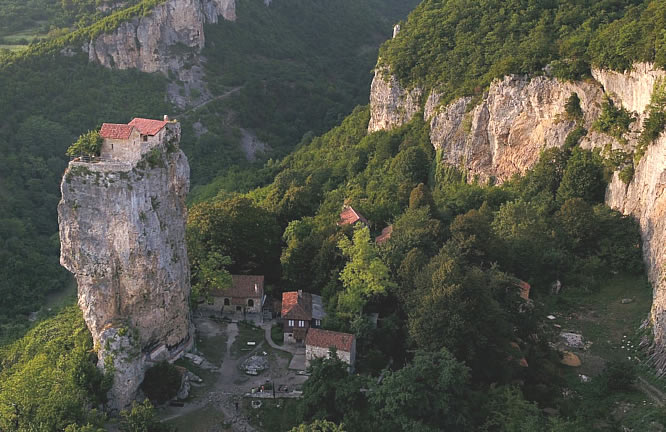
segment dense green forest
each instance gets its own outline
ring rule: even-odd
[[[470,183],[455,169],[441,167],[428,139],[429,127],[418,118],[396,131],[368,134],[369,109],[360,107],[338,127],[306,144],[278,165],[273,183],[244,195],[230,198],[224,193],[214,200],[193,206],[188,223],[188,243],[195,276],[210,270],[211,257],[230,256],[233,264],[218,260],[218,271],[261,273],[273,282],[277,296],[280,289],[303,289],[322,295],[327,306],[326,328],[354,333],[358,339],[357,369],[362,375],[349,377],[341,362],[327,361],[315,365],[293,423],[323,419],[344,424],[348,431],[387,430],[549,430],[551,422],[541,415],[536,406],[557,406],[565,412],[551,430],[584,430],[591,417],[559,397],[563,383],[557,352],[548,346],[554,335],[541,322],[545,313],[541,306],[554,280],[561,280],[573,294],[601,291],[608,280],[608,267],[627,275],[643,274],[639,229],[633,220],[609,209],[602,203],[608,175],[602,158],[596,153],[578,148],[575,141],[570,148],[546,150],[533,170],[524,177],[516,177],[498,187]],[[339,227],[336,223],[343,203],[351,204],[371,221],[370,228]],[[400,366],[379,386],[371,379],[386,367],[388,362]],[[387,243],[377,246],[373,238],[390,222],[394,233]],[[535,302],[520,299],[519,281],[529,281]],[[374,328],[367,316],[374,312],[382,318]],[[252,235],[252,226],[262,225],[265,236]],[[517,362],[522,356],[530,366],[526,369]],[[510,428],[501,416],[510,411]],[[374,391],[365,395],[359,389],[371,387]],[[510,384],[521,381],[520,389]]]
[[[308,0],[285,0],[273,3],[268,9],[261,1],[241,0],[236,3],[238,19],[234,22],[224,22],[206,27],[207,45],[202,54],[206,57],[206,74],[210,89],[215,96],[234,88],[241,88],[234,95],[211,103],[183,118],[184,138],[182,146],[189,156],[194,185],[212,185],[195,189],[192,199],[197,200],[208,197],[221,188],[228,190],[246,190],[269,181],[269,177],[259,178],[248,172],[240,146],[241,127],[252,131],[270,147],[260,159],[259,167],[268,158],[283,158],[303,137],[321,134],[338,124],[354,107],[367,101],[372,69],[376,61],[378,46],[389,36],[393,22],[406,15],[418,1],[374,0],[338,0],[334,3]],[[209,130],[197,138],[191,125],[197,121]],[[231,117],[232,121],[219,121]]]
[[[388,37],[390,18],[404,11],[396,2],[375,22],[369,16],[378,3],[343,1],[344,9],[326,8],[324,2],[293,1],[305,15],[299,16],[276,0],[269,10],[247,0],[239,1],[239,21],[208,27],[207,72],[215,95],[240,86],[239,96],[212,103],[185,117],[183,146],[192,163],[196,203],[191,206],[186,232],[196,298],[205,296],[211,279],[227,272],[265,275],[270,293],[277,298],[282,291],[301,289],[323,296],[328,314],[323,327],[356,334],[358,346],[357,374],[351,376],[339,359],[315,361],[285,430],[317,421],[333,430],[439,431],[585,431],[603,422],[610,430],[621,425],[609,415],[635,378],[636,361],[614,352],[600,375],[587,384],[561,365],[553,328],[542,321],[552,308],[570,309],[575,301],[606,293],[616,283],[626,284],[637,296],[647,294],[638,223],[602,204],[612,168],[599,153],[579,148],[580,130],[571,133],[564,147],[544,151],[533,170],[497,186],[479,184],[454,167],[444,166],[429,140],[429,127],[420,116],[394,131],[368,134],[369,108],[361,105],[344,118],[351,106],[366,99],[374,40]],[[0,198],[10,206],[0,208],[0,289],[4,337],[8,338],[26,329],[25,316],[44,294],[65,284],[66,273],[58,267],[55,210],[65,149],[80,133],[106,121],[126,121],[134,115],[156,116],[169,110],[163,99],[167,77],[115,72],[87,64],[84,57],[33,56],[0,70],[0,136]],[[404,22],[399,36],[382,47],[380,60],[408,86],[438,87],[449,99],[462,94],[480,95],[492,79],[511,72],[537,73],[549,63],[560,78],[587,76],[591,64],[621,69],[636,60],[653,60],[663,67],[664,1],[464,1],[426,0]],[[105,377],[94,372],[91,343],[78,312],[73,307],[42,323],[0,352],[0,428],[31,431],[39,423],[60,430],[95,430],[103,421],[95,410],[80,409],[104,402]],[[226,112],[237,116],[234,125],[252,129],[273,148],[272,160],[246,163],[237,148],[238,136],[225,130],[224,122],[195,139],[194,122],[220,119]],[[370,221],[369,227],[337,226],[342,205],[351,205]],[[651,421],[666,422],[662,410],[644,407],[630,425],[643,431]],[[389,224],[394,227],[390,240],[379,246],[373,239]],[[16,404],[12,394],[37,386],[35,396]],[[567,287],[563,296],[549,296],[554,281]],[[521,297],[521,281],[531,284],[530,301]],[[150,406],[136,406],[137,416],[150,416]],[[368,316],[375,313],[380,317],[375,325]],[[549,417],[541,409],[552,406]]]
[[[513,73],[537,73],[550,63],[556,76],[568,79],[589,76],[590,65],[622,70],[628,69],[635,61],[651,61],[662,67],[666,65],[666,41],[663,31],[666,25],[666,3],[662,0],[597,0],[575,1],[485,0],[470,2],[454,0],[424,0],[403,24],[399,36],[383,45],[380,54],[380,65],[388,66],[404,85],[438,89],[445,97],[445,102],[461,95],[478,95],[494,79]]]

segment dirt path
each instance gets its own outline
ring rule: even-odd
[[[236,93],[242,89],[242,86],[237,86],[220,95],[189,108],[186,110],[177,114],[177,116],[184,116],[205,106],[212,102],[226,98]]]
[[[295,352],[283,346],[277,345],[272,339],[271,332],[272,326],[272,322],[268,322],[263,325],[264,330],[265,334],[265,339],[268,344],[268,345],[277,350],[283,351],[292,354]]]
[[[657,406],[662,407],[666,404],[666,394],[665,394],[657,388],[652,385],[646,380],[642,377],[639,376],[636,385],[636,387],[640,390],[652,400]]]

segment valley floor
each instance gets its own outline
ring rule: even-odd
[[[272,322],[264,323],[260,326],[254,326],[242,321],[225,322],[218,317],[200,317],[194,318],[197,329],[197,352],[205,360],[198,366],[188,359],[179,360],[176,364],[185,367],[204,380],[201,384],[193,384],[190,395],[184,402],[184,406],[167,406],[159,408],[158,413],[163,422],[175,427],[180,431],[204,432],[213,431],[243,431],[251,432],[263,430],[261,422],[256,420],[256,411],[264,408],[252,409],[250,400],[260,400],[265,408],[269,405],[268,399],[257,397],[251,398],[254,389],[258,390],[269,382],[275,387],[278,397],[286,398],[299,396],[292,391],[299,388],[307,378],[291,367],[298,367],[291,361],[304,354],[298,353],[294,357],[290,349],[281,347],[270,339]],[[255,376],[246,375],[242,366],[247,359],[255,355],[267,358],[269,368]],[[270,405],[286,399],[272,399],[272,391],[266,390],[263,395],[271,398]],[[287,386],[291,393],[279,392],[280,386]],[[257,344],[252,346],[247,343],[254,342]]]

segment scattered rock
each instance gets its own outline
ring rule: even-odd
[[[614,420],[619,422],[625,418],[627,413],[635,406],[631,403],[623,402],[618,402],[616,407],[611,411],[611,415]]]
[[[563,332],[559,335],[565,342],[568,347],[577,348],[581,349],[585,347],[582,335],[580,334],[569,332]]]
[[[591,378],[588,376],[583,374],[579,374],[580,381],[584,383],[590,382]]]
[[[183,374],[182,379],[181,386],[177,393],[176,397],[178,400],[182,400],[186,399],[189,395],[189,394],[191,387],[190,382],[188,376],[188,374]]]
[[[621,304],[628,304],[633,302],[635,300],[631,298],[624,298],[621,300]]]
[[[553,315],[549,315],[548,314],[547,319],[551,320],[555,320],[557,318]]]
[[[658,422],[654,421],[652,421],[648,426],[647,432],[663,432],[665,428],[664,425]]]
[[[562,286],[562,284],[558,279],[551,284],[551,294],[556,295],[557,295],[560,293]]]
[[[203,381],[204,380],[197,375],[189,371],[187,371],[186,373],[189,381],[195,383],[202,383]]]
[[[251,356],[242,363],[241,367],[247,374],[256,375],[264,370],[268,369],[269,365],[268,361],[265,357],[261,356]]]
[[[577,355],[573,353],[568,351],[564,351],[562,360],[559,362],[562,364],[571,367],[580,367],[582,363],[580,359]]]
[[[205,359],[197,355],[190,353],[186,353],[184,356],[198,366],[202,364],[204,360]]]

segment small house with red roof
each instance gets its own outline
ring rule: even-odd
[[[315,328],[320,327],[325,314],[322,301],[321,296],[300,291],[285,292],[282,294],[281,317],[284,335],[284,341],[290,343],[303,343],[310,328]]]
[[[334,348],[337,352],[337,357],[349,365],[350,372],[353,372],[356,358],[356,337],[352,334],[313,328],[308,331],[305,342],[306,348],[306,358],[305,362],[306,368],[310,366],[311,361],[317,358],[329,358],[331,349]]]
[[[100,153],[100,157],[103,159],[126,162],[139,160],[141,156],[158,144],[163,141],[166,133],[167,125],[174,123],[169,120],[168,116],[164,116],[164,120],[159,120],[140,118],[135,118],[127,124],[122,124],[104,123],[101,128],[99,133],[103,141]]]
[[[200,309],[213,311],[223,313],[240,313],[244,314],[251,313],[261,314],[266,297],[264,293],[264,276],[254,275],[232,275],[232,279],[231,286],[227,288],[220,288],[212,290],[209,294],[209,300],[199,305]]]
[[[391,238],[393,231],[393,225],[389,225],[389,226],[383,229],[380,235],[375,238],[375,241],[377,245],[381,245],[387,242]]]
[[[345,206],[340,214],[340,219],[337,224],[339,225],[337,226],[354,225],[360,223],[366,226],[369,226],[368,220],[362,215],[350,206]]]

